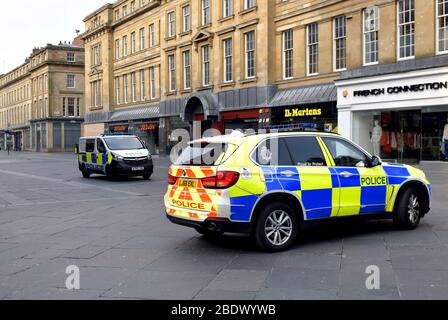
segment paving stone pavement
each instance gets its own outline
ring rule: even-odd
[[[165,219],[162,200],[166,185],[167,159],[155,159],[156,171],[151,181],[144,181],[139,178],[111,181],[99,176],[83,179],[77,169],[76,158],[70,154],[14,153],[9,156],[0,151],[0,299],[9,299],[261,299],[448,299],[448,204],[448,173],[428,170],[428,175],[434,186],[433,209],[416,231],[396,231],[390,221],[342,222],[320,225],[306,230],[291,250],[281,253],[269,254],[258,251],[248,236],[226,235],[210,241],[193,230],[171,224]],[[69,291],[65,288],[66,268],[69,264],[80,267],[80,290]],[[380,267],[380,290],[367,290],[365,284],[367,276],[365,270],[370,264]]]

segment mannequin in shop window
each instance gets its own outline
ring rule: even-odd
[[[447,123],[444,128],[442,143],[443,145],[443,152],[445,156],[445,159],[448,160],[448,117],[447,119]]]
[[[374,126],[372,130],[372,133],[371,142],[373,146],[373,155],[378,156],[380,156],[380,142],[382,134],[382,129],[380,125],[378,120],[375,120],[374,122]]]

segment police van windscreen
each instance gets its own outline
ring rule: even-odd
[[[194,143],[196,144],[191,144],[186,147],[185,148],[175,162],[175,165],[182,165],[205,166],[218,165],[222,163],[227,157],[225,157],[226,152],[229,148],[229,144],[225,143]]]
[[[107,145],[110,150],[127,150],[144,149],[144,147],[139,139],[135,137],[115,137],[111,138],[104,138],[105,141]]]

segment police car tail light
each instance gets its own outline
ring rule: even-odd
[[[176,183],[178,178],[169,174],[168,177],[168,184],[171,185],[175,185]]]
[[[217,172],[217,175],[212,177],[202,178],[201,181],[204,188],[211,189],[224,189],[229,188],[237,183],[237,182],[239,178],[239,172],[223,171],[221,172]]]

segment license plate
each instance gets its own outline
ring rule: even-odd
[[[180,187],[197,188],[197,182],[196,180],[180,179],[179,181],[179,185]]]
[[[144,167],[134,167],[133,166],[132,171],[143,171],[144,169]]]

